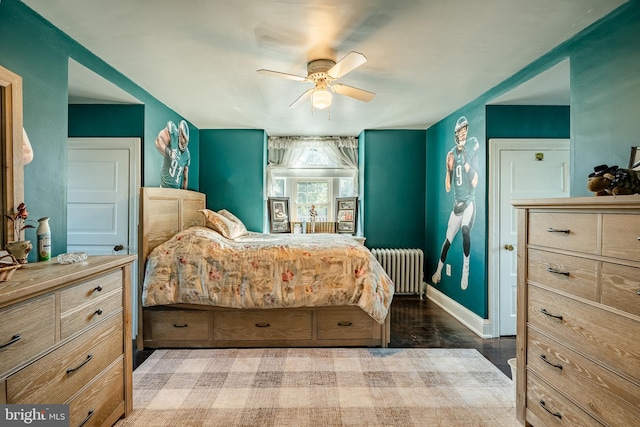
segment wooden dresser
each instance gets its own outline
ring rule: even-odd
[[[132,411],[131,263],[136,259],[135,255],[119,256],[93,256],[80,263],[61,266],[56,260],[28,264],[17,271],[9,281],[0,283],[0,403],[19,404],[69,404],[70,426],[109,426]]]
[[[517,419],[523,424],[537,426],[625,426],[640,425],[640,196],[612,196],[560,199],[521,200],[512,202],[518,211],[517,394]]]

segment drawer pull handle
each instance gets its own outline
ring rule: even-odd
[[[352,322],[338,322],[338,326],[344,327],[348,327],[352,326]]]
[[[636,292],[638,296],[639,294],[640,296],[640,290],[639,290]]]
[[[570,276],[570,273],[568,272],[558,270],[552,267],[547,267],[546,270],[547,271],[551,273],[561,275]]]
[[[562,315],[555,315],[551,313],[548,312],[545,308],[541,308],[540,311],[543,314],[547,316],[552,317],[556,319],[560,320],[564,319]]]
[[[270,324],[268,323],[256,323],[255,325],[256,327],[263,328],[270,327]]]
[[[187,328],[188,326],[188,324],[184,324],[180,325],[176,324],[173,324],[173,327],[178,328]]]
[[[101,292],[103,290],[102,286],[98,285],[100,286],[95,287],[94,290],[94,291],[99,292]]]
[[[547,412],[557,418],[561,419],[562,417],[561,413],[555,412],[555,413],[553,412],[549,409],[547,407],[544,400],[540,400],[539,403],[542,408]]]
[[[68,368],[66,372],[67,374],[67,375],[79,369],[86,364],[91,360],[92,360],[93,356],[92,354],[88,354],[87,358],[81,363],[77,366],[73,368]]]
[[[546,359],[546,355],[542,354],[541,353],[540,357],[544,362],[551,366],[560,370],[564,369],[563,368],[563,366],[558,364],[555,364]]]
[[[92,408],[88,413],[87,417],[86,417],[78,427],[83,427],[89,420],[94,414],[95,411]]]
[[[94,314],[95,315],[101,315],[103,314],[103,310],[101,309],[99,309],[95,311]]]
[[[1,345],[0,344],[0,349],[7,347],[21,339],[21,335],[19,334],[15,334],[9,341]]]
[[[547,228],[546,230],[547,232],[558,233],[563,233],[568,234],[570,233],[570,229],[561,229]]]

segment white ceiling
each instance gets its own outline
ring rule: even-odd
[[[357,135],[362,129],[424,129],[481,95],[626,1],[624,0],[288,0],[108,0],[66,0],[60,3],[47,0],[22,0],[28,6],[201,129],[230,128],[265,129],[269,135]],[[369,61],[338,81],[378,94],[369,104],[336,94],[330,111],[312,111],[310,103],[294,109],[288,106],[312,84],[264,76],[255,71],[262,68],[306,76],[306,62],[320,58],[340,59],[353,50],[363,53]],[[494,101],[505,104],[569,104],[569,65],[568,60]],[[70,60],[69,97],[74,102],[140,102],[75,62]]]

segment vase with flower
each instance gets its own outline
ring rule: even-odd
[[[7,242],[5,248],[19,263],[23,264],[27,263],[27,258],[29,253],[33,246],[29,240],[23,240],[24,230],[30,228],[35,228],[34,225],[30,224],[31,220],[28,220],[28,211],[25,203],[20,203],[17,208],[15,214],[5,216],[13,223],[14,235],[14,241]]]

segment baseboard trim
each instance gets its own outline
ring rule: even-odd
[[[492,338],[490,320],[482,318],[470,310],[438,290],[431,285],[427,284],[427,298],[432,301],[467,327],[483,339]]]

